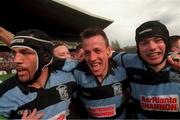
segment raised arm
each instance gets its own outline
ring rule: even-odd
[[[12,39],[13,39],[14,35],[14,34],[8,31],[2,27],[0,25],[0,40],[2,41],[9,46]]]

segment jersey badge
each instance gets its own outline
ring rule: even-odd
[[[59,85],[56,89],[58,90],[60,97],[61,100],[67,100],[69,98],[68,89],[66,85]]]

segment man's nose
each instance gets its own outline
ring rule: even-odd
[[[17,63],[22,63],[22,58],[21,54],[17,54],[19,53],[15,54],[13,59],[14,63],[19,64]]]
[[[97,54],[96,54],[92,52],[90,55],[89,59],[92,61],[96,60],[97,58]]]
[[[157,46],[155,42],[154,41],[150,41],[149,44],[149,49],[154,50],[156,47]]]

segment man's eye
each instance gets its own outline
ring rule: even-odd
[[[28,54],[28,52],[24,51],[23,50],[22,54]]]
[[[154,40],[157,42],[163,42],[163,39],[162,38],[158,38]]]
[[[156,42],[159,42],[163,39],[156,39]]]
[[[90,52],[84,52],[85,57],[86,56],[90,55]]]
[[[148,43],[146,41],[142,41],[138,44],[142,45],[146,45]]]
[[[97,49],[96,48],[96,53],[101,53],[101,50]]]
[[[22,54],[34,54],[31,52],[27,51],[23,51]]]

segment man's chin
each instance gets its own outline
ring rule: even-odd
[[[92,72],[95,76],[99,76],[99,73],[96,71],[92,71]]]
[[[163,62],[161,61],[154,61],[152,62],[146,62],[151,66],[156,66],[161,64]]]
[[[28,82],[30,80],[24,77],[19,77],[18,75],[19,81],[20,81],[24,83]]]

